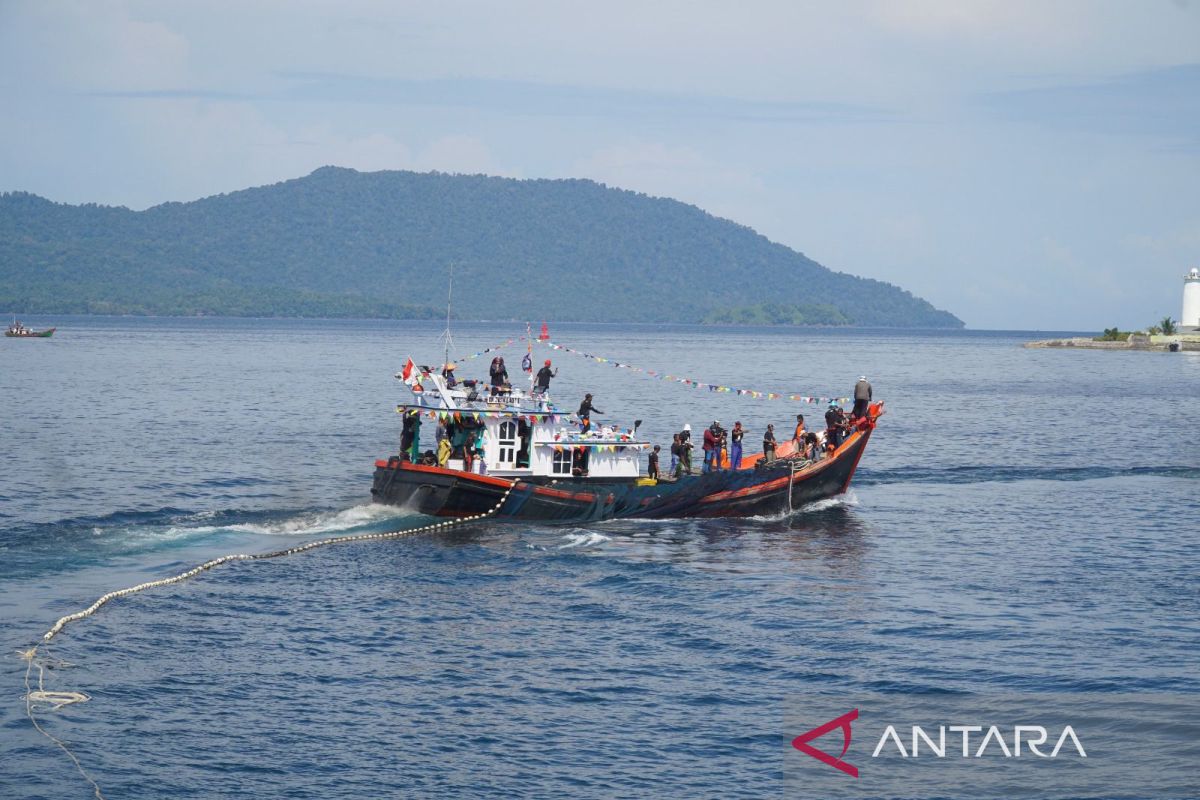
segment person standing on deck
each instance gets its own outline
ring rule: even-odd
[[[810,431],[805,434],[805,449],[803,454],[804,458],[814,461],[820,460],[823,453],[823,449],[820,444],[820,437],[816,432]]]
[[[657,480],[659,477],[659,457],[660,445],[654,445],[653,450],[648,457],[648,463],[647,476],[652,479]]]
[[[796,420],[796,424],[792,441],[793,449],[793,453],[799,453],[803,450],[806,430],[803,414],[797,414]]]
[[[840,406],[836,402],[831,402],[828,409],[825,413],[825,418],[827,426],[826,431],[826,443],[831,444],[834,450],[841,444],[845,426],[845,415]]]
[[[557,370],[551,370],[551,360],[547,359],[544,363],[544,366],[537,372],[534,393],[542,395],[548,393],[551,379],[557,376]]]
[[[715,462],[719,454],[719,422],[715,421],[703,432],[703,441],[702,448],[704,456],[704,461],[702,469],[702,473],[706,474],[713,471]]]
[[[734,426],[730,434],[730,455],[731,469],[736,470],[740,469],[742,454],[742,439],[745,432],[740,421],[736,421]]]
[[[401,458],[415,463],[419,458],[420,451],[419,449],[420,411],[407,411],[403,417],[400,453]]]
[[[860,377],[854,388],[854,405],[851,414],[851,419],[861,418],[866,416],[869,404],[872,398],[872,387],[865,376]]]
[[[673,438],[670,450],[671,456],[669,475],[673,477],[678,477],[677,473],[677,469],[680,462],[680,455],[681,447],[679,434],[673,434]]]
[[[763,447],[764,457],[767,464],[771,464],[775,459],[776,440],[774,435],[773,424],[768,424],[763,437]]]
[[[593,394],[588,393],[582,402],[577,413],[582,425],[581,432],[586,433],[590,431],[590,417],[592,413],[600,414],[604,413],[592,405]]]
[[[690,423],[685,423],[683,430],[679,433],[680,445],[680,462],[681,472],[692,475],[691,454],[694,446],[691,442],[691,428]]]

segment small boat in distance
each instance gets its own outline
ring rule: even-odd
[[[46,330],[38,331],[28,328],[19,321],[14,319],[14,322],[9,326],[5,332],[5,337],[22,338],[48,338],[52,336],[57,329],[53,327]]]

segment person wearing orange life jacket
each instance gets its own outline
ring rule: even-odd
[[[797,420],[792,441],[793,448],[793,452],[798,454],[802,452],[804,448],[805,436],[807,432],[803,414],[797,414],[796,420]]]

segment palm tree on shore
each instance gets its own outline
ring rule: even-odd
[[[1176,323],[1170,316],[1166,316],[1159,324],[1163,334],[1166,335],[1174,335],[1177,331]]]

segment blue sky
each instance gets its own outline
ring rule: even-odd
[[[365,170],[412,169],[528,177],[579,177],[688,202],[750,227],[836,270],[892,281],[981,328],[1089,329],[1143,326],[1179,310],[1183,272],[1200,264],[1200,4],[1183,0],[1006,2],[503,2],[79,2],[0,0],[0,190],[27,190],[65,203],[95,202],[140,208],[294,178],[328,163]]]

